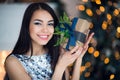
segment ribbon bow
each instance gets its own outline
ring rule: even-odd
[[[62,42],[65,43],[62,41],[66,41],[62,39],[67,38],[68,40],[66,47],[66,48],[68,51],[70,46],[75,46],[76,44],[75,31],[74,33],[75,29],[75,26],[77,22],[78,18],[74,18],[72,21],[72,25],[68,24],[69,23],[62,21],[64,22],[60,22],[57,28],[57,33],[60,33],[60,37],[61,35],[62,37],[61,36],[59,41],[58,39],[58,44],[56,45],[60,45]]]

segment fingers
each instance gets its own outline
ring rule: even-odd
[[[76,52],[78,50],[79,46],[75,46],[71,51],[70,49],[70,54],[72,54]]]
[[[84,44],[87,45],[90,43],[90,42],[94,34],[95,33],[91,33],[87,40],[88,41]]]
[[[90,30],[91,29],[88,29],[86,33],[86,38],[87,40]]]

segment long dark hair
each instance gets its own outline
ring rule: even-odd
[[[15,46],[12,52],[12,54],[24,54],[28,52],[30,49],[31,51],[31,57],[33,53],[33,51],[32,44],[30,35],[29,34],[29,27],[30,21],[32,16],[35,11],[41,9],[45,10],[53,17],[54,21],[54,28],[56,27],[59,22],[59,21],[56,15],[53,10],[49,5],[45,3],[40,3],[41,2],[37,3],[33,3],[29,5],[25,11],[23,18],[23,19],[22,23],[19,37]],[[43,46],[48,49],[48,54],[50,54],[51,58],[51,63],[53,71],[54,71],[58,58],[60,54],[60,46],[54,46],[56,42],[56,40],[60,37],[56,35],[53,35],[52,39],[46,44],[48,45]]]

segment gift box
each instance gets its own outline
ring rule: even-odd
[[[59,34],[60,35],[60,39],[58,39],[57,44],[58,45],[60,45],[67,50],[71,50],[75,45],[83,46],[84,42],[85,44],[87,33],[88,31],[90,26],[90,22],[87,21],[87,20],[76,17],[72,19],[72,21],[67,17],[68,16],[64,14],[64,16],[60,18],[60,20],[59,24],[55,30],[56,34]]]
[[[72,20],[71,29],[72,27],[72,32],[69,33],[72,33],[69,38],[65,40],[65,42],[61,44],[62,47],[68,50],[72,49],[75,45],[83,46],[83,44],[84,44],[86,40],[87,32],[88,31],[90,26],[90,22],[87,21],[87,20],[79,18],[75,18]]]

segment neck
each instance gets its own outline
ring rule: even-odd
[[[40,46],[33,45],[33,55],[41,55],[47,53],[47,48],[46,50],[43,46],[39,45]],[[31,55],[31,48],[28,53],[27,54],[27,55]]]

